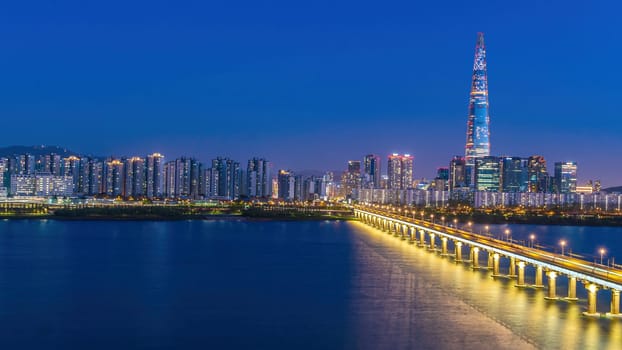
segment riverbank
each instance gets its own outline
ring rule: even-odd
[[[455,217],[461,222],[472,222],[475,224],[515,224],[538,225],[578,226],[611,226],[613,227],[622,226],[622,216],[595,217],[593,216],[544,216],[528,215],[522,216],[514,215],[510,216],[481,213],[475,213],[470,215],[460,215],[452,216],[448,221]]]
[[[329,211],[317,211],[305,209],[301,210],[291,209],[268,210],[253,208],[208,208],[185,206],[176,207],[172,206],[165,207],[151,206],[130,206],[128,207],[99,207],[65,208],[44,212],[30,213],[0,214],[0,219],[23,220],[53,220],[76,221],[167,221],[194,220],[238,220],[242,219],[256,221],[279,220],[283,221],[320,220],[354,220],[353,216],[342,212],[336,213]]]

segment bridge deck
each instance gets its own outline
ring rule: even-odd
[[[387,212],[365,208],[354,208],[358,211],[383,217],[404,224],[414,226],[467,243],[479,246],[486,250],[516,257],[521,260],[530,263],[544,266],[574,277],[606,287],[618,290],[622,289],[622,270],[597,264],[565,255],[558,254],[539,249],[524,246],[467,231],[433,223]]]

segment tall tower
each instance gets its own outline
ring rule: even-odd
[[[470,187],[473,187],[474,166],[477,158],[486,157],[490,155],[490,145],[488,87],[487,80],[486,53],[484,41],[484,36],[482,32],[478,33],[475,51],[472,80],[469,103],[469,113],[467,127],[467,136],[465,153],[466,177]]]

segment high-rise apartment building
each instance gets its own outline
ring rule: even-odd
[[[278,198],[284,200],[289,201],[293,201],[295,198],[295,177],[292,171],[280,169],[277,176],[278,186]]]
[[[124,178],[124,162],[118,159],[108,159],[105,164],[104,170],[105,174],[104,176],[105,180],[105,192],[108,196],[112,197],[123,196]]]
[[[140,157],[133,157],[131,158],[125,159],[124,171],[124,176],[123,197],[137,199],[145,196],[146,190],[145,163],[145,159]]]
[[[217,197],[231,200],[238,199],[240,195],[240,188],[242,172],[241,173],[239,163],[228,158],[218,157],[212,160],[212,166],[209,172],[210,180],[206,182],[209,182],[209,190],[206,191],[206,195],[210,197]]]
[[[147,156],[146,175],[146,197],[150,199],[155,198],[159,198],[163,196],[164,190],[164,156],[159,153],[154,153]]]
[[[80,184],[81,166],[81,159],[76,156],[70,156],[65,158],[64,158],[62,162],[63,164],[62,168],[62,172],[63,176],[68,176],[72,178],[73,186],[75,193],[82,193]]]
[[[349,198],[358,198],[358,192],[360,188],[361,184],[361,161],[350,160],[346,171],[342,177],[342,185],[344,197]]]
[[[248,161],[246,176],[246,195],[251,198],[267,198],[271,197],[271,170],[272,166],[270,162],[262,158],[253,158]]]
[[[409,154],[400,155],[396,153],[388,156],[387,174],[388,178],[387,188],[392,189],[407,189],[412,187],[413,181],[413,157]]]

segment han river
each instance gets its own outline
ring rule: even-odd
[[[584,317],[586,293],[578,286],[578,303],[544,300],[544,290],[514,288],[514,279],[492,279],[488,271],[471,269],[358,222],[334,221],[257,221],[232,219],[204,221],[94,221],[0,220],[0,348],[5,349],[526,349],[622,349],[622,320]],[[568,241],[568,250],[594,255],[601,246],[607,249],[605,260],[615,256],[622,264],[622,228],[511,225],[490,227],[497,234],[509,228],[514,240],[525,240],[533,232],[539,243],[555,247],[560,238]],[[599,291],[598,312],[608,312],[609,291]],[[567,292],[562,277],[558,282],[558,296]],[[526,270],[526,282],[533,281],[533,271]]]

